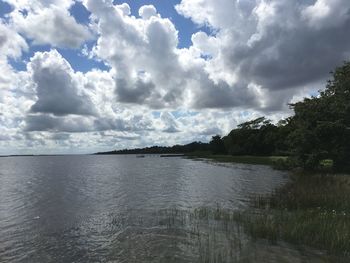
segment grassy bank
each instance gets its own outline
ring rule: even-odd
[[[215,155],[210,153],[204,152],[192,152],[194,153],[189,153],[185,155],[189,158],[198,159],[207,159],[219,162],[226,162],[241,163],[248,164],[267,165],[273,165],[280,160],[286,160],[287,158],[288,157],[280,156],[243,156],[221,155]]]
[[[270,195],[253,197],[252,202],[253,212],[247,211],[243,213],[238,217],[249,234],[256,238],[265,238],[272,242],[283,240],[294,244],[309,246],[327,251],[332,254],[338,254],[350,256],[350,180],[349,176],[343,175],[306,175],[293,175],[290,182]]]

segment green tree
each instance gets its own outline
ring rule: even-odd
[[[305,99],[290,106],[294,109],[295,115],[292,120],[295,126],[289,137],[291,144],[291,148],[301,164],[306,168],[313,169],[317,167],[321,159],[332,159],[334,163],[334,168],[340,170],[350,167],[350,63],[348,62],[341,67],[337,68],[333,74],[333,78],[328,82],[325,90],[321,92],[319,96]]]
[[[278,127],[271,123],[272,122],[264,117],[258,118],[238,125],[236,129],[232,130],[224,139],[225,146],[229,154],[234,155],[270,155],[276,153],[276,143],[278,140]]]
[[[216,135],[214,136],[213,136],[209,144],[210,149],[213,154],[225,154],[227,153],[226,150],[223,140],[222,140],[220,135]]]

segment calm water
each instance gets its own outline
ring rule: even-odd
[[[248,259],[247,255],[261,258],[267,256],[266,260],[279,262],[281,254],[295,262],[303,262],[308,255],[287,246],[272,247],[263,243],[251,242],[242,233],[235,239],[225,236],[225,230],[219,224],[208,219],[194,222],[193,212],[204,207],[216,209],[217,205],[224,209],[241,209],[245,207],[247,198],[253,193],[266,193],[286,181],[287,175],[264,166],[254,166],[238,164],[222,165],[179,158],[162,158],[155,156],[147,156],[141,159],[134,156],[60,156],[56,157],[16,157],[0,158],[0,262],[199,262],[205,258],[218,262],[226,260],[228,247],[238,246],[240,251],[230,251],[230,260]],[[210,249],[224,251],[210,254]],[[241,233],[239,228],[233,231]]]

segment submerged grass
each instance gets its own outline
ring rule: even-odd
[[[178,236],[180,232],[184,231],[185,235],[180,249],[187,251],[193,256],[189,261],[194,262],[222,263],[225,262],[240,262],[244,252],[244,248],[249,240],[243,230],[242,226],[235,219],[235,215],[233,211],[228,210],[218,207],[215,209],[207,207],[200,207],[193,210],[179,210],[175,208],[158,211],[155,217],[160,218],[159,225],[163,226],[168,230],[173,232],[172,236]]]
[[[278,211],[264,213],[259,209],[242,212],[235,210],[225,209],[218,206],[217,208],[207,207],[201,207],[190,211],[186,210],[170,209],[159,211],[155,217],[161,219],[159,224],[165,228],[161,236],[177,237],[175,245],[183,251],[187,251],[192,256],[189,262],[216,262],[220,263],[227,262],[348,262],[347,254],[343,253],[348,247],[345,234],[338,234],[338,238],[329,235],[328,231],[317,233],[320,229],[317,216],[310,216],[310,214],[300,213],[290,214]],[[319,239],[333,242],[326,247],[318,246],[324,250],[333,245],[336,249],[342,243],[341,252],[344,256],[328,255],[323,251],[310,249],[309,245]],[[329,228],[332,223],[333,215],[324,215]],[[343,219],[344,230],[348,227]],[[299,239],[304,234],[307,239]],[[281,241],[288,240],[290,244]]]
[[[281,188],[269,195],[263,196],[257,196],[252,198],[252,206],[257,209],[252,212],[246,211],[240,215],[240,220],[249,234],[256,238],[265,238],[272,242],[282,240],[300,245],[305,245],[320,249],[325,250],[332,254],[341,254],[346,256],[350,256],[350,180],[349,176],[343,175],[294,175],[291,181]]]
[[[194,153],[189,153],[185,155],[189,158],[198,159],[208,159],[219,162],[228,162],[241,163],[248,164],[267,165],[273,165],[279,160],[286,160],[287,158],[288,157],[280,156],[243,156],[221,155],[216,155],[205,152],[192,152]]]

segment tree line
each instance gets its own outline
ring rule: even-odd
[[[198,142],[193,142],[185,145],[163,146],[154,146],[142,148],[128,149],[117,150],[106,152],[100,152],[96,154],[100,155],[119,154],[179,154],[195,152],[202,152],[211,151],[210,146],[208,143]]]
[[[333,77],[328,82],[324,91],[322,91],[316,96],[311,97],[290,105],[294,112],[293,116],[280,121],[276,125],[266,118],[262,117],[240,124],[225,137],[214,136],[210,142],[211,150],[214,154],[247,155],[282,155],[289,156],[295,166],[299,166],[308,169],[315,169],[326,160],[331,161],[335,170],[349,170],[350,166],[350,62],[345,62],[343,66],[339,67],[332,73]]]

